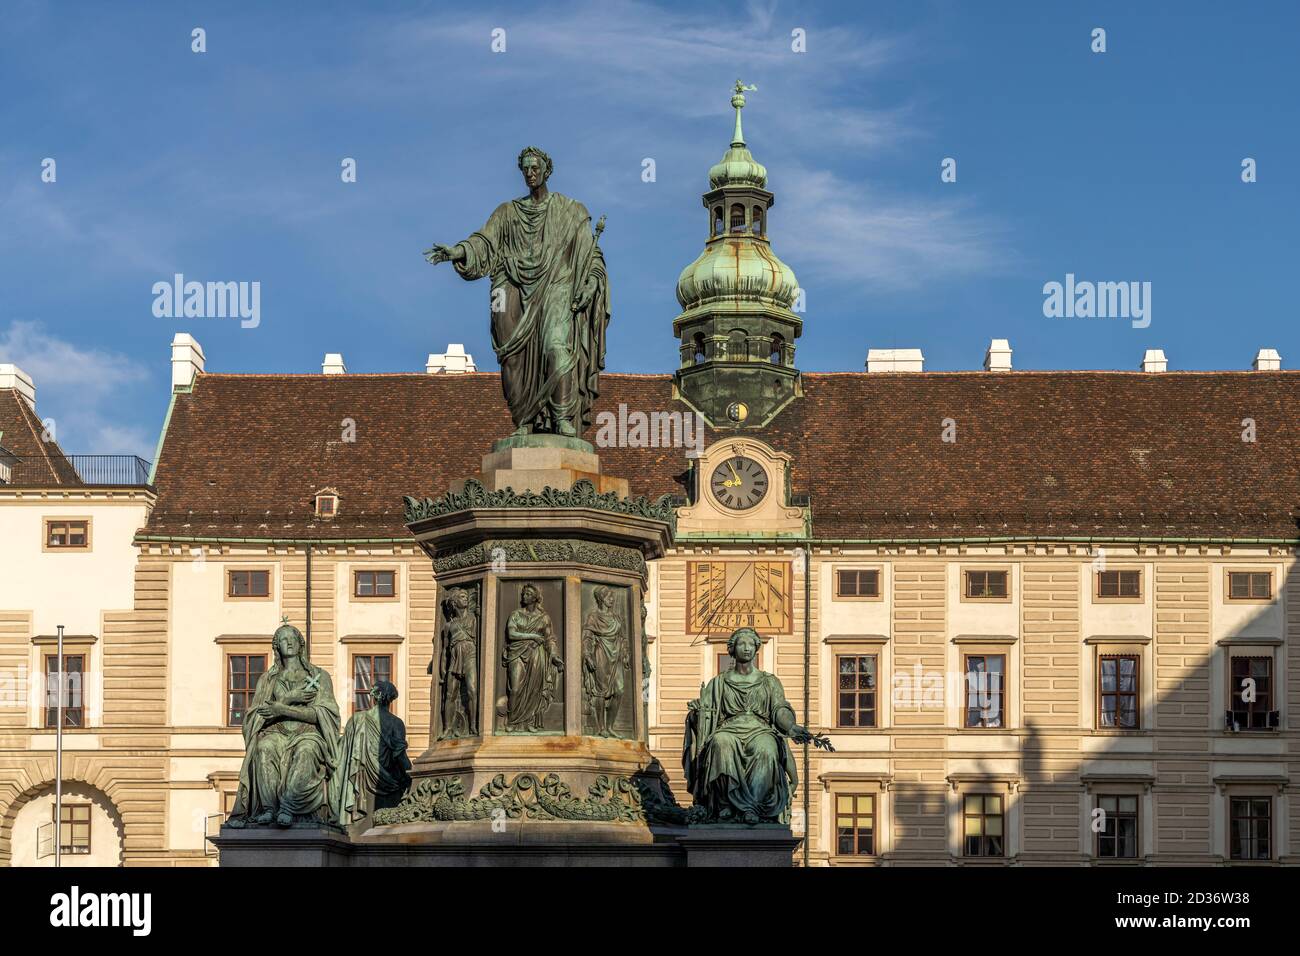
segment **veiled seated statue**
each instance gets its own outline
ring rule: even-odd
[[[698,816],[707,821],[745,823],[789,823],[791,796],[798,783],[797,767],[787,738],[803,744],[815,738],[797,722],[778,678],[757,668],[754,663],[762,640],[754,629],[744,627],[734,632],[726,646],[735,666],[706,683],[699,698],[688,705],[683,756],[688,791],[692,794]]]
[[[407,754],[407,742],[404,722],[390,711],[390,703],[399,696],[396,688],[390,681],[380,680],[370,690],[372,706],[353,715],[348,722],[343,738],[335,819],[344,829],[373,814],[374,810],[396,806],[409,787],[411,763]]]
[[[242,728],[246,751],[241,768],[237,799],[227,825],[234,827],[276,825],[284,828],[300,822],[319,823],[329,819],[338,762],[340,715],[328,673],[306,660],[303,635],[286,621],[272,637],[276,661],[258,680],[250,707],[245,711]]]

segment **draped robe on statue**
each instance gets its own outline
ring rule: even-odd
[[[590,410],[598,393],[598,376],[604,364],[606,330],[610,315],[609,292],[603,255],[595,244],[588,211],[581,203],[552,191],[536,203],[528,196],[499,205],[482,229],[457,245],[465,254],[464,262],[454,262],[455,270],[468,281],[491,275],[493,308],[491,322],[494,348],[501,370],[503,390],[516,428],[530,426],[536,431],[553,431],[556,418],[570,419],[579,433],[590,424]],[[572,312],[572,299],[590,277],[598,284],[590,305],[582,312]]]
[[[258,680],[251,705],[245,711],[242,728],[246,749],[233,816],[253,819],[266,811],[290,813],[294,818],[328,816],[337,780],[340,716],[329,675],[324,670],[299,658],[299,668],[291,678],[288,669],[277,663]],[[315,720],[306,722],[291,718],[266,718],[257,713],[262,704],[285,701],[292,692],[302,689],[312,679],[317,680],[314,701],[293,706],[310,710]]]
[[[583,629],[583,682],[584,696],[599,725],[603,725],[606,714],[602,709],[617,706],[623,695],[625,684],[625,672],[631,667],[622,620],[616,613],[594,609],[586,618]]]
[[[501,655],[507,678],[507,726],[509,730],[524,731],[541,730],[547,712],[555,696],[559,677],[558,669],[552,659],[555,649],[549,616],[545,611],[521,608],[512,612],[507,625],[507,638]]]
[[[348,722],[342,744],[339,768],[340,784],[336,789],[334,817],[345,828],[369,815],[373,810],[393,806],[411,783],[406,734],[404,722],[382,706],[375,705],[354,715]]]
[[[698,806],[703,806],[711,818],[738,818],[750,810],[764,822],[788,823],[791,793],[798,780],[795,760],[779,721],[782,710],[788,713],[784,726],[794,724],[794,712],[785,698],[783,686],[773,674],[755,670],[748,681],[734,669],[710,680],[702,691],[696,707],[688,715],[683,757],[688,789]]]

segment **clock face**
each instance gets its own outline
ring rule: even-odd
[[[764,634],[790,634],[791,614],[791,565],[786,561],[693,561],[688,564],[688,626],[696,634],[728,634],[740,627],[752,627]]]
[[[742,510],[754,507],[763,499],[768,490],[769,481],[765,469],[756,461],[737,455],[724,460],[714,469],[710,483],[711,491],[719,503],[732,510]]]

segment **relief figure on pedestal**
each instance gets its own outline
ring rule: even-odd
[[[246,752],[241,768],[237,798],[228,825],[235,827],[273,824],[284,828],[298,822],[322,822],[330,816],[331,797],[338,785],[338,761],[340,714],[328,673],[306,660],[303,635],[286,621],[272,637],[276,661],[257,681],[252,702],[244,716],[242,728]]]
[[[726,646],[736,665],[702,687],[700,697],[688,704],[683,756],[687,787],[704,820],[743,823],[789,823],[791,796],[798,783],[797,767],[788,740],[831,749],[828,739],[814,735],[796,722],[795,715],[776,676],[758,669],[754,663],[762,640],[754,629],[744,627],[734,632]]]
[[[616,604],[620,593],[614,588],[602,585],[595,588],[593,594],[595,606],[586,617],[582,631],[582,683],[585,713],[591,717],[587,729],[595,736],[616,736],[614,725],[619,713],[631,667],[631,662],[625,624]]]
[[[378,680],[370,690],[371,706],[354,714],[347,723],[343,738],[339,772],[340,783],[336,790],[334,817],[339,825],[346,828],[381,809],[397,806],[411,783],[405,723],[390,710],[390,705],[399,696],[396,688],[390,681]]]
[[[523,585],[520,598],[521,607],[512,612],[507,622],[502,661],[506,674],[506,698],[507,732],[541,732],[544,728],[545,717],[558,691],[560,673],[563,667],[550,617],[543,606],[541,592],[533,583]]]
[[[590,216],[583,204],[546,188],[553,164],[547,153],[531,145],[522,151],[517,160],[529,195],[500,204],[480,230],[453,246],[435,245],[424,254],[432,265],[450,260],[459,275],[468,280],[491,276],[491,332],[505,397],[518,435],[535,432],[577,436],[590,424],[590,410],[598,393],[598,375],[604,364],[606,331],[610,316],[610,297],[604,259],[597,242],[604,218],[592,234]]]
[[[441,729],[438,739],[450,739],[477,736],[478,684],[478,645],[479,619],[474,593],[470,588],[454,587],[449,589],[443,603],[444,620],[441,631],[442,647],[438,671],[441,694]]]

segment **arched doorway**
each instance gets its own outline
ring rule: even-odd
[[[81,782],[65,781],[63,788],[63,850],[61,862],[62,867],[91,867],[122,866],[124,831],[120,815],[111,800],[99,789]],[[10,866],[54,867],[54,842],[55,837],[54,816],[55,795],[53,783],[47,783],[31,789],[17,798],[5,814],[4,826],[9,830]]]

